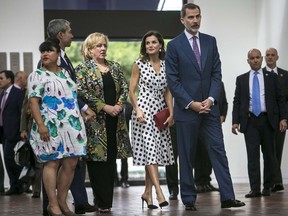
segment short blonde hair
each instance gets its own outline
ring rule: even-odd
[[[94,48],[97,43],[98,43],[100,39],[104,39],[108,47],[109,40],[107,36],[105,34],[97,32],[94,32],[87,36],[87,37],[83,43],[83,50],[82,48],[83,54],[85,59],[87,59],[91,60],[92,58],[91,54],[90,53],[90,49]]]

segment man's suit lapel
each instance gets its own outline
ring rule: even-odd
[[[75,71],[72,65],[71,66],[68,64],[66,62],[62,57],[61,55],[61,63],[60,67],[61,67],[67,70],[69,73],[71,77],[74,81],[76,80],[76,76]]]
[[[248,72],[244,75],[243,79],[244,79],[243,85],[244,95],[246,95],[246,97],[245,97],[248,102],[249,105],[250,95],[249,97],[250,92],[249,94],[250,91],[249,86],[249,82],[250,72]]]
[[[200,46],[201,54],[201,60],[202,72],[203,70],[203,69],[206,63],[208,52],[208,48],[206,40],[204,40],[201,33],[199,33]]]
[[[184,32],[183,32],[181,36],[183,38],[179,41],[181,41],[181,44],[183,52],[187,55],[188,58],[200,74],[200,72],[201,72],[195,56],[194,51],[193,51],[189,42]]]
[[[11,101],[15,95],[15,88],[17,87],[12,86],[12,87],[8,96],[8,98],[6,98],[6,102],[4,107],[4,111],[7,106]]]

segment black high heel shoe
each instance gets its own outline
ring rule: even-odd
[[[147,206],[147,208],[152,209],[157,209],[158,207],[157,206],[152,204],[148,204],[148,203],[147,199],[142,196],[141,198],[142,200],[142,210],[144,207],[144,200],[146,202]]]
[[[169,205],[170,204],[166,201],[165,201],[161,203],[159,203],[160,208],[163,209],[161,208]]]

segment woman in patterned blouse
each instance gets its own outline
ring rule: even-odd
[[[128,94],[128,85],[120,66],[117,62],[106,60],[106,54],[108,46],[108,39],[106,35],[97,32],[89,35],[85,40],[83,46],[83,52],[85,61],[77,66],[76,69],[79,96],[96,113],[96,121],[87,122],[86,129],[88,139],[87,146],[87,164],[90,181],[93,191],[95,204],[99,207],[99,212],[110,212],[112,206],[115,169],[116,158],[123,159],[132,155],[128,132],[123,111],[123,105],[126,101]]]
[[[48,196],[49,202],[47,209],[49,215],[76,215],[70,211],[66,201],[69,188],[73,179],[75,167],[79,158],[86,155],[86,140],[87,142],[85,127],[78,105],[77,96],[77,86],[66,70],[59,67],[60,63],[60,52],[59,41],[49,39],[40,45],[42,67],[31,73],[28,78],[28,93],[29,103],[33,117],[33,120],[30,137],[30,143],[37,158],[40,162],[44,163],[43,176],[43,182]]]

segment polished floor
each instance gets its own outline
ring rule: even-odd
[[[197,212],[188,212],[184,210],[184,206],[180,200],[176,201],[171,201],[169,206],[162,209],[150,210],[145,207],[142,210],[140,197],[144,189],[144,186],[132,186],[126,189],[119,187],[115,187],[114,194],[114,201],[112,210],[110,214],[103,214],[106,215],[133,216],[185,216],[191,215],[196,216],[201,215],[215,215],[230,216],[238,215],[244,216],[252,215],[250,216],[265,215],[288,215],[288,185],[285,185],[286,189],[282,192],[273,193],[270,197],[264,197],[249,199],[244,196],[249,190],[248,184],[235,184],[234,187],[237,199],[245,202],[246,206],[241,208],[227,209],[220,209],[219,192],[214,192],[199,194],[196,202]],[[31,194],[21,194],[23,195],[7,196],[0,196],[0,216],[7,216],[16,215],[31,216],[42,215],[41,203],[41,199],[31,198]],[[87,188],[90,203],[92,203],[93,198],[91,188]],[[168,199],[168,191],[166,185],[162,185],[162,188],[165,195]],[[73,201],[71,196],[69,193],[69,203],[72,210],[73,206],[72,203]],[[86,214],[87,216],[94,215],[104,215],[97,212]],[[154,196],[154,204],[158,204],[156,199]]]

